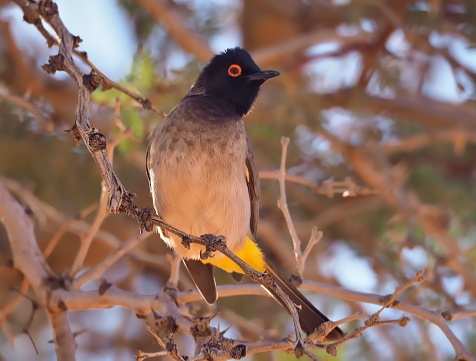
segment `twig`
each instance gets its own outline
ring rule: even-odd
[[[11,302],[4,306],[0,310],[0,324],[4,321],[7,316],[14,311],[21,301],[24,300],[26,294],[30,285],[28,278],[24,278],[21,285],[20,289],[17,295]]]
[[[269,342],[261,342],[245,343],[246,347],[247,355],[252,355],[256,354],[270,351],[279,350],[287,352],[292,352],[292,344],[289,339],[284,339],[279,341]],[[323,345],[313,344],[308,346],[310,349],[325,350],[327,346]],[[313,360],[318,360],[314,354],[313,356]],[[305,354],[309,356],[308,352]]]
[[[90,224],[80,219],[71,219],[65,216],[53,207],[37,198],[32,192],[19,184],[18,182],[0,175],[0,182],[16,197],[32,211],[35,217],[41,225],[46,224],[46,222],[51,221],[56,224],[66,227],[67,231],[77,235],[81,237],[88,233],[91,227]],[[134,249],[131,255],[133,259],[148,263],[163,271],[168,271],[164,256],[158,255],[151,256],[149,253]],[[113,234],[100,229],[95,237],[97,241],[112,248],[117,248],[121,246],[122,242]],[[81,212],[81,218],[85,215]]]
[[[425,270],[421,270],[416,273],[415,277],[408,282],[402,286],[396,288],[393,293],[385,297],[383,301],[383,306],[380,310],[376,312],[376,314],[380,314],[383,309],[387,308],[394,304],[396,301],[397,303],[397,297],[403,292],[414,284],[423,282],[425,279]]]
[[[164,300],[158,299],[155,295],[143,296],[130,292],[118,289],[113,285],[98,299],[97,291],[73,291],[57,290],[53,299],[54,304],[58,303],[57,297],[62,300],[67,310],[79,310],[99,308],[109,308],[113,306],[120,306],[134,310],[137,314],[144,315],[152,308],[164,307]],[[404,301],[398,300],[387,307],[400,310],[436,324],[458,348],[457,354],[466,356],[461,360],[474,360],[474,358],[454,336],[450,328],[446,326],[447,319],[439,312],[431,311]],[[301,288],[333,295],[347,300],[380,305],[388,304],[389,297],[376,294],[365,293],[342,289],[341,287],[304,280]],[[227,297],[239,295],[266,295],[265,291],[255,284],[238,285],[223,285],[216,287],[220,297]],[[178,305],[201,300],[201,295],[196,291],[177,292]],[[256,347],[262,352],[274,349],[286,349],[282,344],[270,345],[262,348],[262,341]],[[186,332],[190,327],[189,321],[179,321],[182,331]],[[168,307],[172,311],[176,304],[172,301]],[[347,318],[336,322],[336,325],[348,320]],[[349,317],[357,319],[361,317],[357,314]],[[462,348],[458,347],[459,342]]]
[[[352,321],[362,319],[368,319],[369,317],[369,315],[364,313],[363,309],[351,315],[340,320],[333,322],[337,325],[339,325],[351,322]]]
[[[353,331],[347,334],[346,334],[344,338],[329,345],[330,348],[335,348],[340,345],[352,339],[361,337],[364,331],[372,327],[379,326],[393,325],[394,324],[404,327],[407,325],[410,320],[408,317],[403,316],[397,320],[387,320],[381,321],[377,313],[375,313],[368,318],[365,322],[363,326],[357,328]]]
[[[448,321],[452,320],[461,319],[465,318],[476,317],[476,310],[467,310],[463,311],[446,311],[442,312],[442,316]]]
[[[166,356],[169,354],[165,351],[153,352],[150,353],[141,351],[142,350],[138,350],[136,354],[136,360],[138,361],[142,361],[148,358],[159,357]]]
[[[149,232],[138,235],[132,238],[119,247],[108,255],[98,264],[92,268],[82,274],[74,280],[72,285],[72,289],[79,289],[83,285],[93,279],[97,278],[101,275],[116,262],[134,248],[146,239],[150,237],[154,233]]]
[[[165,353],[175,360],[180,361],[184,361],[184,359],[177,353],[176,348],[175,350],[174,348],[175,352],[172,352],[170,349],[169,351],[167,346],[162,340],[152,329],[149,323],[147,321],[145,325],[147,331],[151,334],[159,345],[166,350]]]
[[[114,88],[128,96],[133,99],[138,103],[146,110],[150,110],[157,114],[162,118],[165,118],[167,114],[153,105],[149,99],[145,98],[138,94],[131,91],[118,83],[114,82],[103,73],[87,58],[87,54],[85,52],[81,52],[75,49],[73,50],[74,54],[78,56],[82,61],[98,74],[101,76],[105,84],[105,88]]]
[[[349,197],[361,195],[376,195],[384,193],[392,192],[392,190],[386,189],[371,189],[360,186],[356,184],[352,180],[348,179],[343,181],[313,181],[296,175],[286,174],[284,179],[287,181],[307,186],[312,189],[315,193],[325,195],[331,198],[336,194],[340,194],[344,197]],[[272,179],[279,180],[280,176],[279,172],[271,171],[260,171],[260,179]]]
[[[71,331],[70,327],[69,322],[65,313],[50,313],[50,320],[54,335],[55,347],[57,359],[59,361],[72,361],[76,360],[75,352],[76,350],[76,344],[73,333]]]
[[[384,297],[381,299],[382,307],[377,311],[367,318],[364,325],[360,327],[346,335],[343,339],[332,343],[332,347],[336,347],[344,342],[357,337],[360,337],[365,330],[371,327],[379,325],[398,324],[404,328],[409,321],[409,317],[403,317],[396,321],[380,321],[380,313],[385,309],[393,306],[393,305],[398,303],[397,298],[401,293],[416,283],[420,283],[424,281],[424,269],[416,273],[415,277],[405,284],[403,286],[397,287],[393,293]]]
[[[304,265],[306,260],[310,253],[313,246],[316,245],[322,236],[322,232],[317,232],[317,228],[313,227],[311,238],[303,254],[301,247],[301,242],[298,236],[290,213],[288,207],[285,187],[286,167],[287,148],[289,144],[289,138],[281,137],[281,143],[282,147],[281,162],[278,181],[279,181],[280,194],[280,198],[278,201],[278,206],[283,214],[293,242],[293,246],[296,263],[294,274],[301,277],[304,270]]]
[[[378,0],[358,0],[357,2],[374,6],[375,7],[379,10],[389,23],[393,25],[393,27],[397,28],[401,28],[402,19],[401,18],[391,7],[384,3]]]
[[[313,247],[322,239],[323,234],[320,230],[319,232],[316,226],[314,226],[311,232],[311,236],[307,245],[300,259],[300,262],[296,264],[295,272],[294,273],[301,276],[304,271],[304,266],[307,259]]]
[[[60,240],[67,230],[69,226],[68,222],[67,222],[60,226],[60,227],[55,233],[47,245],[43,252],[45,259],[47,259],[51,254],[58,244]]]
[[[476,133],[470,129],[463,130],[461,129],[447,129],[443,131],[427,133],[416,134],[400,140],[399,141],[385,142],[380,146],[387,156],[399,152],[411,152],[424,147],[433,145],[437,143],[449,143],[458,144],[462,141],[458,140],[463,138],[465,143],[469,143],[476,144]],[[455,146],[455,153],[459,155],[463,154],[464,147],[459,146]]]
[[[100,200],[96,216],[86,236],[81,238],[81,244],[74,261],[72,266],[70,274],[74,277],[80,270],[83,265],[91,245],[91,244],[105,219],[107,218],[110,213],[107,210],[107,189],[102,181]]]
[[[33,105],[29,102],[19,97],[7,94],[0,93],[0,98],[13,103],[23,108],[33,114],[37,119],[41,125],[44,131],[49,133],[53,131],[54,125],[52,121],[46,117]]]
[[[247,316],[241,315],[229,309],[221,306],[218,310],[221,318],[226,320],[235,327],[240,330],[240,333],[244,335],[245,338],[252,339],[263,339],[267,337],[271,337],[276,338],[276,332],[273,332],[273,330],[268,330],[262,325],[258,324],[255,320],[251,319]],[[223,297],[219,290],[218,289],[219,297]],[[259,288],[261,291],[262,289],[260,286]]]
[[[168,252],[167,257],[168,262],[169,260],[170,266],[170,276],[167,282],[167,287],[174,288],[178,288],[179,274],[181,262],[181,257],[175,254],[169,254]]]
[[[217,290],[219,298],[240,295],[260,295],[267,296],[271,297],[264,289],[257,284],[232,284],[228,285],[223,285],[217,286]],[[183,305],[191,302],[195,302],[203,300],[203,296],[196,290],[189,290],[184,292],[179,292],[177,295],[177,301],[178,305]]]
[[[15,347],[15,340],[16,336],[9,325],[8,321],[5,319],[1,320],[0,321],[0,328],[5,334],[13,347]]]
[[[289,142],[289,138],[282,137],[281,140],[282,151],[281,156],[281,163],[279,173],[279,178],[280,198],[278,201],[278,206],[283,214],[291,236],[293,242],[293,246],[296,262],[300,262],[299,261],[302,255],[301,246],[301,242],[298,236],[287,205],[287,200],[285,186],[286,161],[287,149]]]
[[[107,144],[106,148],[109,160],[112,165],[113,162],[114,151],[117,145],[123,140],[133,135],[133,129],[124,125],[121,120],[120,105],[121,105],[119,97],[115,97],[115,106],[114,117],[112,121],[114,125],[115,125],[122,131],[118,136],[114,138],[110,137],[111,141]]]

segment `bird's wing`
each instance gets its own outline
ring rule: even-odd
[[[149,136],[147,141],[146,160],[146,171],[148,179],[149,184],[152,190],[153,185],[151,184],[150,169],[150,162],[151,152],[153,133],[154,135],[153,131]]]
[[[259,218],[260,187],[259,174],[257,165],[254,156],[252,149],[251,142],[247,136],[247,146],[248,146],[245,165],[245,176],[248,188],[249,195],[250,201],[251,212],[250,223],[250,229],[254,238],[256,238],[257,229]]]
[[[252,235],[251,239],[256,243],[256,236],[259,217],[259,208],[260,192],[259,175],[257,166],[252,149],[251,143],[248,137],[246,137],[247,143],[247,151],[244,170],[245,172],[245,179],[247,184],[250,202],[251,213],[250,222],[250,228]],[[244,273],[239,273],[233,272],[231,275],[236,282],[241,282],[244,277]]]

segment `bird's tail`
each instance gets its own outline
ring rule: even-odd
[[[286,279],[277,272],[271,264],[267,260],[266,265],[266,272],[272,275],[277,284],[290,299],[295,304],[300,308],[299,315],[300,324],[302,328],[306,333],[310,334],[323,323],[329,321],[327,317],[314,307],[310,301],[294,286]],[[344,335],[343,331],[338,327],[336,327],[326,336],[325,341],[336,341],[342,339]],[[267,289],[268,292],[279,302],[286,308],[286,306],[283,301],[279,298],[273,290]]]

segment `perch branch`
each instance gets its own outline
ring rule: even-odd
[[[201,237],[193,236],[181,231],[165,222],[161,219],[157,217],[150,217],[150,220],[162,229],[172,233],[182,239],[182,243],[186,246],[192,243],[198,244],[203,246],[207,249],[203,255],[204,258],[212,256],[213,252],[218,251],[236,263],[250,279],[261,284],[266,288],[272,289],[285,304],[293,320],[296,337],[296,352],[300,353],[299,349],[303,346],[301,334],[302,330],[299,321],[298,313],[296,307],[282,290],[277,285],[273,279],[269,274],[262,273],[257,271],[248,265],[233,253],[229,250],[223,237],[216,237],[212,235],[205,235]]]

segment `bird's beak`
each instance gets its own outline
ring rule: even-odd
[[[247,80],[250,81],[254,81],[261,80],[266,81],[272,78],[280,75],[281,74],[277,71],[271,70],[266,70],[264,71],[260,71],[256,73],[249,75],[246,76]]]

